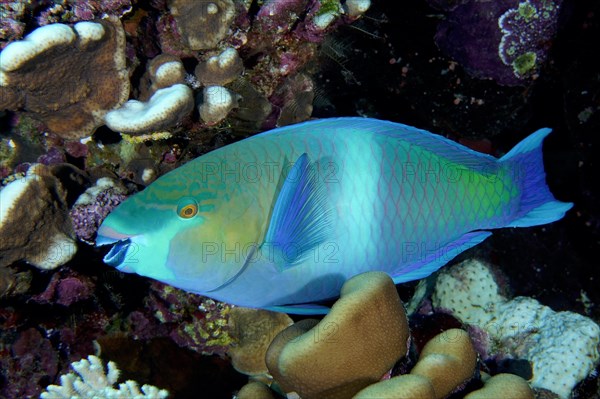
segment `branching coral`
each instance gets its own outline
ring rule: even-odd
[[[114,362],[109,362],[106,371],[102,362],[98,357],[91,355],[86,359],[83,359],[77,362],[74,362],[70,365],[77,374],[71,372],[60,377],[61,385],[49,385],[46,391],[40,395],[40,399],[74,399],[79,397],[98,398],[131,399],[131,398],[148,399],[163,399],[167,398],[169,394],[166,390],[162,390],[152,385],[142,385],[141,392],[137,382],[129,380],[124,383],[119,384],[118,389],[113,387],[117,382],[120,372],[117,366]]]

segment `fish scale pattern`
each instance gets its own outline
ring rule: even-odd
[[[318,128],[290,133],[282,132],[277,139],[266,136],[254,141],[249,149],[250,163],[268,159],[276,165],[275,174],[284,172],[282,165],[286,162],[293,163],[302,153],[307,153],[320,170],[319,179],[325,186],[335,212],[336,234],[329,243],[336,246],[341,254],[352,258],[351,263],[344,259],[344,264],[362,264],[364,268],[387,268],[390,273],[397,273],[405,265],[424,260],[428,256],[445,256],[448,245],[468,231],[502,225],[507,217],[511,199],[516,200],[516,191],[511,189],[512,182],[495,174],[499,169],[489,167],[483,172],[455,162],[426,148],[427,142],[403,140],[397,135],[372,135],[367,124],[351,132],[330,130],[325,133]],[[276,182],[265,182],[257,190],[270,195],[256,195],[263,200],[262,208],[266,210],[271,206]],[[323,173],[323,164],[334,164],[335,174],[330,176]],[[471,163],[477,162],[477,155],[471,155]],[[451,147],[449,151],[461,151]]]
[[[559,219],[572,205],[555,201],[545,185],[540,144],[550,129],[542,129],[527,138],[500,160],[471,150],[442,137],[401,124],[362,118],[341,118],[316,121],[275,129],[211,152],[161,177],[145,190],[122,204],[107,218],[99,231],[103,243],[118,242],[105,258],[106,262],[125,271],[136,272],[184,289],[238,305],[256,307],[305,303],[335,297],[345,280],[363,272],[377,270],[388,272],[396,283],[426,277],[461,252],[484,240],[490,233],[488,229],[506,226],[527,226],[546,223]],[[290,208],[274,206],[282,193],[306,193],[305,188],[293,185],[288,174],[303,169],[292,166],[299,159],[315,168],[317,177],[307,180],[323,200],[302,202],[296,198],[280,197]],[[193,198],[198,203],[198,216],[184,220],[175,212],[181,197]],[[282,245],[301,246],[301,257],[286,263]],[[300,241],[275,243],[278,260],[267,254],[266,233],[271,238]],[[320,223],[327,224],[327,236],[313,236],[310,231],[322,231]],[[230,253],[254,245],[258,252]],[[278,221],[272,226],[290,226],[269,232],[272,220]],[[135,255],[137,263],[124,264]],[[528,208],[522,209],[524,197]]]

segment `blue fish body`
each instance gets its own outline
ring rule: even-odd
[[[161,177],[144,190],[126,200],[109,215],[98,231],[97,245],[115,243],[105,261],[121,270],[147,276],[186,290],[238,305],[279,310],[314,313],[319,311],[307,304],[337,296],[344,281],[358,274],[375,270],[387,272],[397,284],[428,276],[460,253],[484,240],[493,228],[533,226],[559,220],[572,205],[555,200],[545,183],[541,146],[550,129],[541,129],[525,139],[501,159],[478,153],[443,137],[402,124],[365,118],[338,118],[312,121],[268,131],[206,154]]]

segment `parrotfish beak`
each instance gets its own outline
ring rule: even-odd
[[[130,273],[134,271],[128,263],[130,263],[127,254],[133,245],[131,238],[134,236],[130,236],[119,233],[109,227],[103,225],[99,228],[96,240],[96,246],[101,246],[111,244],[115,244],[105,256],[103,259],[105,263],[116,268],[120,271]]]

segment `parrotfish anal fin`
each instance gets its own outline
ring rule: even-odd
[[[298,159],[290,170],[276,199],[263,245],[263,250],[274,251],[274,263],[281,271],[294,266],[310,254],[313,249],[325,241],[330,230],[330,212],[326,202],[327,198],[323,180],[320,181],[315,165],[311,163],[308,156],[305,152]]]
[[[302,315],[308,315],[327,314],[331,309],[325,306],[312,304],[300,304],[294,305],[273,306],[265,308],[267,310],[291,314]]]
[[[463,235],[458,239],[424,256],[421,261],[411,265],[410,267],[400,270],[396,273],[392,273],[392,278],[395,284],[411,281],[427,277],[436,271],[450,261],[455,257],[466,250],[480,243],[492,234],[490,231],[473,231]]]

